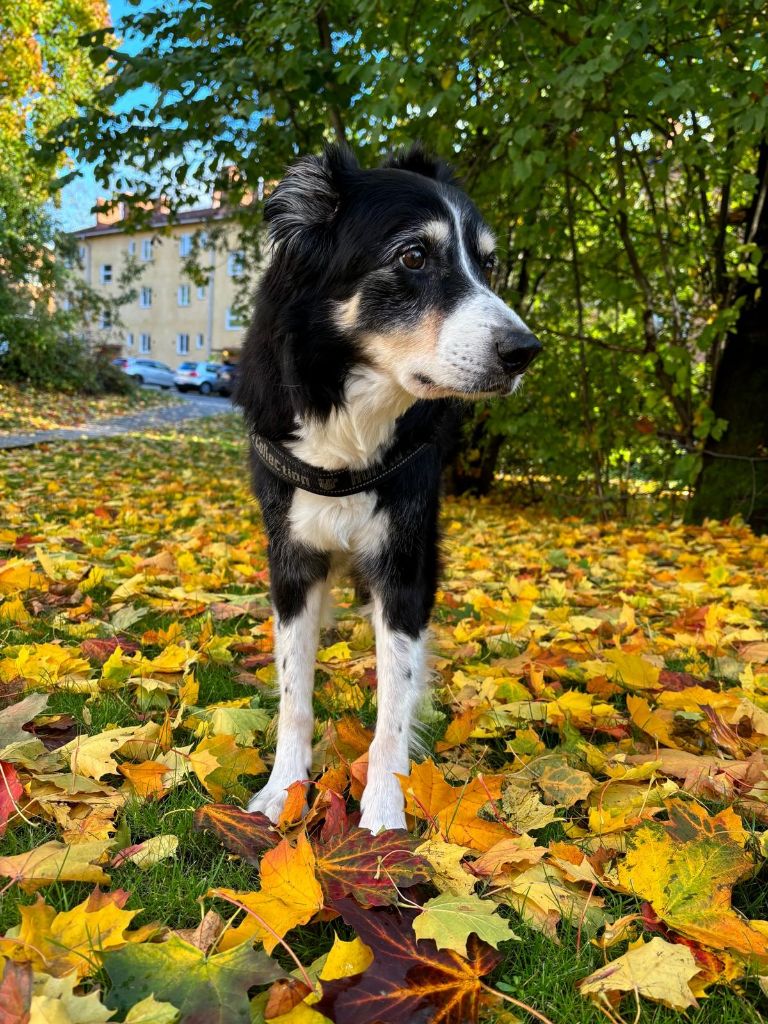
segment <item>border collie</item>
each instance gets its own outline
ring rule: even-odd
[[[248,806],[277,821],[291,783],[311,779],[314,671],[323,604],[333,574],[347,570],[371,592],[376,639],[378,716],[361,807],[361,826],[372,831],[405,827],[404,801],[397,775],[409,773],[409,748],[415,712],[426,685],[425,644],[438,571],[438,511],[441,469],[456,423],[456,401],[511,394],[541,346],[526,325],[488,286],[494,261],[494,236],[447,166],[417,147],[395,154],[379,169],[361,169],[349,149],[329,146],[321,157],[301,157],[275,188],[264,207],[272,252],[255,299],[255,313],[244,345],[236,397],[250,429],[253,488],[261,506],[268,536],[280,705],[276,754],[269,780]]]

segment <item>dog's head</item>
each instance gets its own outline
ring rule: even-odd
[[[381,168],[362,171],[347,148],[329,147],[321,157],[304,157],[292,166],[269,198],[265,210],[274,252],[273,271],[291,278],[296,289],[315,291],[327,305],[326,316],[354,350],[354,361],[371,364],[387,373],[406,391],[417,398],[465,397],[511,393],[541,346],[522,319],[491,290],[489,281],[494,263],[494,237],[470,199],[456,184],[449,167],[417,147],[394,156]]]

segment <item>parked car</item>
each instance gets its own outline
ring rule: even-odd
[[[223,363],[220,373],[220,393],[224,396],[230,397],[234,392],[238,377],[239,369],[239,365],[235,363]]]
[[[223,368],[221,364],[210,362],[182,362],[177,368],[174,378],[176,388],[181,392],[196,390],[201,394],[205,395],[221,391],[223,382],[220,375]]]
[[[152,359],[133,357],[119,357],[112,360],[113,364],[135,380],[137,384],[153,384],[167,390],[174,386],[174,374],[170,367],[163,363]]]

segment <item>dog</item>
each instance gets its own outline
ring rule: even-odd
[[[441,470],[455,430],[457,401],[512,394],[542,346],[523,320],[494,293],[489,283],[494,264],[495,238],[447,165],[418,146],[395,153],[379,168],[362,170],[349,148],[329,145],[321,156],[305,156],[290,167],[264,204],[271,253],[255,297],[255,309],[243,348],[236,395],[250,431],[252,483],[267,531],[280,704],[274,765],[266,785],[247,806],[277,822],[290,784],[311,779],[314,673],[322,610],[332,575],[348,570],[371,591],[377,655],[377,718],[359,824],[372,832],[406,827],[403,796],[397,774],[407,775],[415,712],[426,687],[425,643],[438,574],[438,513]]]

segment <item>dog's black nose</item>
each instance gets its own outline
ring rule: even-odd
[[[515,331],[497,328],[494,332],[497,352],[506,370],[513,373],[522,373],[539,353],[542,349],[542,345],[534,334],[528,331]]]

